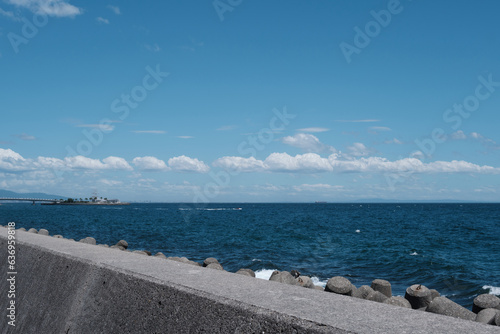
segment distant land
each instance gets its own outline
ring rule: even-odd
[[[58,195],[54,195],[43,193],[20,193],[6,190],[0,189],[0,197],[17,198],[28,198],[49,199],[66,199],[69,197]]]

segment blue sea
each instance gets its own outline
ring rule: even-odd
[[[484,293],[500,294],[500,204],[338,204],[322,203],[300,204],[263,204],[243,203],[195,205],[191,204],[132,204],[128,206],[49,206],[3,203],[0,207],[0,222],[3,226],[10,221],[16,222],[16,227],[48,229],[51,235],[58,234],[77,240],[90,236],[99,242],[111,245],[122,239],[127,240],[130,249],[145,249],[154,253],[161,252],[168,256],[184,256],[200,262],[209,257],[216,257],[226,270],[234,272],[241,268],[251,268],[262,278],[268,278],[273,270],[298,270],[304,275],[311,276],[315,284],[324,286],[329,277],[345,276],[358,287],[377,278],[390,280],[394,295],[404,295],[405,289],[412,284],[420,284],[436,289],[443,295],[469,308],[475,296]]]

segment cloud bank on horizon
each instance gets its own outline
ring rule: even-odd
[[[494,14],[500,9],[500,3],[465,1],[454,5],[455,14],[471,17],[467,24],[450,19],[448,5],[403,2],[341,1],[305,5],[256,1],[221,11],[209,2],[195,5],[178,1],[151,4],[84,2],[72,0],[4,0],[0,5],[0,49],[1,91],[8,92],[1,101],[0,146],[0,189],[33,192],[41,191],[80,197],[95,191],[125,200],[181,201],[354,201],[360,199],[448,200],[497,201],[500,190],[500,113],[500,70],[497,62],[500,46],[492,42],[500,25]]]

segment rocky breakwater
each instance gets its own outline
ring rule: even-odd
[[[314,285],[310,277],[302,274],[296,270],[289,271],[274,271],[269,279],[271,281],[348,296],[374,302],[383,303],[415,310],[433,313],[486,324],[500,326],[500,298],[491,294],[481,294],[474,298],[472,310],[466,308],[441,295],[437,290],[428,288],[421,284],[413,284],[407,288],[404,296],[393,296],[390,282],[382,279],[376,279],[372,281],[370,286],[364,285],[357,287],[346,278],[341,276],[336,276],[329,279],[325,288]],[[87,237],[77,241],[83,243],[139,254],[145,256],[154,256],[167,260],[180,262],[191,265],[216,270],[224,270],[223,266],[217,259],[210,257],[199,263],[185,257],[167,256],[159,251],[154,255],[148,250],[129,250],[129,244],[124,240],[120,240],[114,245],[98,244],[93,237]],[[235,274],[256,277],[255,272],[247,268],[238,269]],[[49,236],[49,232],[45,229],[38,230],[31,228],[26,232]],[[53,238],[65,238],[61,235],[54,235]],[[18,230],[27,231],[23,227]]]

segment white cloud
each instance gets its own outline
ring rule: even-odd
[[[348,151],[348,155],[356,157],[366,156],[370,154],[371,152],[371,150],[367,148],[364,144],[360,143],[355,143],[352,145],[347,147]]]
[[[31,135],[25,134],[27,133],[24,133],[15,135],[14,136],[22,140],[29,141],[36,140],[36,137],[35,137]]]
[[[99,23],[104,24],[108,24],[110,23],[109,20],[101,17],[97,17],[96,20]]]
[[[374,133],[376,134],[378,132],[382,132],[391,131],[391,128],[387,127],[379,126],[373,126],[369,128],[371,129],[370,130]]]
[[[1,8],[0,9],[0,15],[7,17],[11,19],[15,20],[16,18],[13,12],[9,11],[6,11]]]
[[[241,172],[259,172],[265,170],[265,165],[263,161],[258,160],[253,157],[248,158],[238,157],[232,157],[226,156],[216,160],[212,165],[215,167],[224,168],[222,169]]]
[[[83,128],[92,128],[101,130],[103,132],[109,132],[113,131],[115,127],[114,125],[106,124],[102,123],[104,124],[80,124],[76,125],[76,127]]]
[[[373,119],[361,119],[359,120],[335,120],[335,122],[341,122],[358,123],[375,122],[379,122],[381,120]]]
[[[143,157],[137,157],[133,159],[133,163],[138,169],[146,171],[155,171],[168,170],[169,168],[165,163],[164,161],[152,156],[147,156]]]
[[[105,179],[100,179],[99,182],[105,185],[110,186],[114,186],[123,185],[123,183],[124,182],[120,181]]]
[[[384,141],[385,144],[396,144],[400,145],[404,143],[396,138],[394,138],[391,140]]]
[[[307,128],[297,129],[297,131],[302,132],[316,133],[321,132],[325,132],[330,130],[331,129],[320,127],[309,127]]]
[[[319,139],[315,136],[310,134],[299,133],[292,136],[288,136],[281,139],[284,144],[299,148],[305,151],[310,152],[320,152],[325,151],[336,152],[336,149],[330,146],[321,143]]]
[[[161,51],[161,49],[158,44],[154,43],[156,44],[150,45],[151,44],[146,44],[144,45],[146,49],[152,52],[157,52]]]
[[[189,172],[207,173],[210,169],[204,162],[199,160],[195,158],[191,158],[183,155],[178,157],[170,158],[168,162],[169,167],[176,171]]]
[[[333,171],[332,167],[329,163],[327,159],[321,157],[317,154],[313,153],[308,153],[301,155],[291,156],[286,153],[271,153],[264,161],[267,170],[281,172],[322,172]]]
[[[344,186],[324,184],[301,184],[303,185],[293,186],[293,190],[300,192],[314,192],[329,191],[334,190],[339,191],[344,189]]]
[[[81,14],[84,12],[80,9],[68,3],[68,1],[62,0],[6,0],[6,2],[17,6],[26,8],[34,13],[38,13],[45,14],[49,16],[60,17],[73,17]]]
[[[141,134],[165,134],[166,132],[167,131],[157,130],[143,130],[145,131],[140,130],[136,130],[131,132]]]
[[[107,158],[103,159],[103,161],[82,156],[75,156],[73,157],[65,157],[64,162],[65,166],[71,169],[101,170],[132,170],[132,167],[122,158],[115,157],[111,156]]]
[[[238,127],[235,125],[229,125],[225,126],[222,126],[216,129],[216,131],[228,131],[236,129]]]
[[[195,137],[191,136],[177,136],[177,138],[184,139],[191,139]]]
[[[25,171],[30,169],[29,161],[24,158],[19,154],[10,149],[0,149],[0,170],[9,171]]]
[[[463,131],[462,130],[458,130],[450,135],[451,139],[458,140],[466,139],[467,137]]]
[[[121,11],[119,7],[117,6],[108,5],[107,8],[108,8],[113,11],[116,15],[121,15]]]

